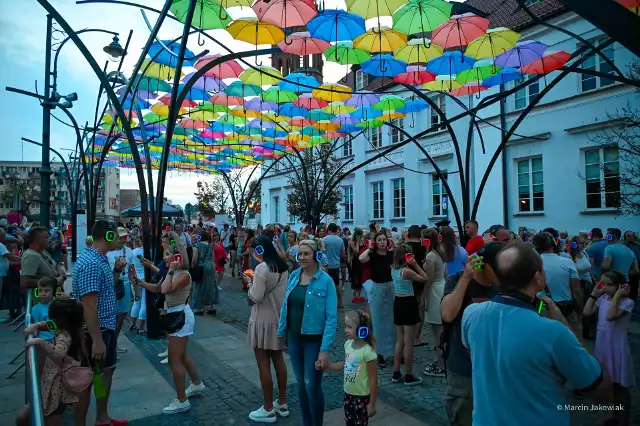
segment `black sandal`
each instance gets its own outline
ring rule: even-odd
[[[378,358],[377,363],[379,368],[383,369],[387,367],[387,363],[385,359],[382,355],[378,355]]]

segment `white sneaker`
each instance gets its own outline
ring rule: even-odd
[[[165,365],[168,364],[169,361],[168,358],[164,358],[164,359],[160,361],[160,365],[161,364]]]
[[[218,290],[221,291],[224,289],[220,286],[218,286]]]
[[[188,399],[181,403],[178,399],[174,399],[169,406],[163,408],[163,412],[166,414],[174,414],[187,411],[191,409],[191,407],[190,403]]]
[[[202,395],[206,389],[206,386],[201,382],[200,384],[196,385],[192,383],[189,386],[186,390],[186,396],[189,398],[196,396]]]
[[[270,411],[266,411],[263,406],[257,410],[253,411],[249,414],[249,418],[254,421],[264,423],[273,423],[277,421],[276,413],[275,410]]]
[[[273,404],[273,408],[276,413],[282,417],[288,417],[290,414],[287,404],[284,404],[280,405],[276,399]]]
[[[158,358],[167,358],[168,356],[168,350],[167,350],[163,352],[159,354],[158,353]]]

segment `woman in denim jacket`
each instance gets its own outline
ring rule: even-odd
[[[324,406],[324,397],[321,387],[322,372],[330,361],[329,353],[336,337],[337,325],[337,293],[332,278],[320,268],[322,254],[313,240],[304,240],[299,243],[298,260],[301,266],[289,276],[285,297],[282,305],[277,335],[281,337],[287,336],[289,355],[296,378],[301,411],[304,425],[311,426],[321,426],[323,422]]]

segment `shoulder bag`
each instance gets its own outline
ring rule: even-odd
[[[71,393],[80,393],[87,389],[92,382],[93,372],[90,367],[85,367],[72,363],[64,367],[62,377],[63,384]]]
[[[280,273],[277,281],[274,287],[272,288],[267,292],[265,292],[265,297],[268,293],[269,294],[278,286],[280,281],[281,281],[282,275],[284,273]],[[252,306],[255,305],[255,301],[254,303],[249,296],[249,293],[247,293],[247,296],[248,306]]]
[[[157,298],[155,305],[161,312],[159,319],[159,326],[161,331],[166,334],[173,334],[183,328],[186,319],[184,310],[173,312],[162,313],[166,299],[165,295],[162,295]],[[184,304],[186,306],[189,300],[188,296]]]
[[[202,282],[204,278],[204,267],[200,261],[201,257],[200,256],[200,251],[198,251],[198,260],[195,267],[191,268],[191,272],[190,270],[192,280],[196,282]],[[209,250],[211,246],[207,244],[206,254],[201,259],[206,259],[210,254]]]

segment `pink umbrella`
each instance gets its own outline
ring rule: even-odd
[[[468,96],[484,91],[489,88],[482,86],[482,84],[478,82],[474,82],[466,84],[462,87],[455,89],[449,92],[454,96]]]
[[[182,119],[179,123],[180,126],[187,129],[205,129],[209,127],[209,123],[207,121],[188,119]]]
[[[303,26],[318,14],[318,10],[313,0],[269,0],[271,1],[258,0],[252,7],[260,21],[275,25],[280,28],[284,28],[298,26]]]
[[[294,55],[304,56],[312,54],[319,54],[330,48],[331,44],[327,41],[311,37],[310,32],[298,32],[290,35],[277,44],[284,53],[296,54]]]
[[[237,78],[244,70],[240,64],[234,60],[230,60],[217,65],[205,73],[204,76],[209,77],[214,77],[220,79],[233,78]],[[198,60],[194,66],[196,69],[200,69],[210,62],[220,57],[219,53],[212,55],[208,55]]]
[[[436,79],[436,75],[432,73],[427,71],[425,66],[415,65],[411,65],[413,66],[408,66],[406,72],[398,75],[393,78],[394,82],[404,84],[417,85],[433,81]]]
[[[225,133],[223,132],[217,132],[210,129],[206,129],[204,130],[198,134],[198,136],[204,139],[210,139],[212,140],[221,139],[225,137]]]
[[[293,103],[295,106],[305,108],[310,110],[313,109],[318,109],[323,108],[329,104],[329,102],[323,100],[319,100],[314,98],[311,93],[305,93],[300,95],[298,99],[294,100]]]
[[[550,52],[545,53],[543,57],[532,62],[520,68],[519,71],[528,74],[533,74],[544,75],[556,70],[562,68],[571,57],[570,54],[562,51],[558,52]]]
[[[218,105],[235,106],[240,106],[244,104],[244,99],[240,97],[232,96],[228,96],[223,93],[217,93],[210,98],[209,101],[214,104]]]
[[[472,13],[467,13],[460,15],[455,15],[445,22],[433,30],[431,42],[444,48],[448,48],[468,45],[472,41],[486,33],[490,23],[488,19],[476,15]]]
[[[256,146],[252,148],[252,151],[256,153],[264,153],[265,149],[264,148],[259,146]]]
[[[301,127],[310,126],[313,124],[317,123],[317,121],[313,120],[306,119],[302,117],[292,117],[292,118],[289,122],[290,125],[295,126]]]
[[[171,96],[170,94],[166,94],[164,95],[158,99],[158,101],[166,105],[170,105],[171,103]],[[191,100],[186,99],[182,102],[181,107],[184,108],[189,108],[193,107],[197,105],[197,103]]]

